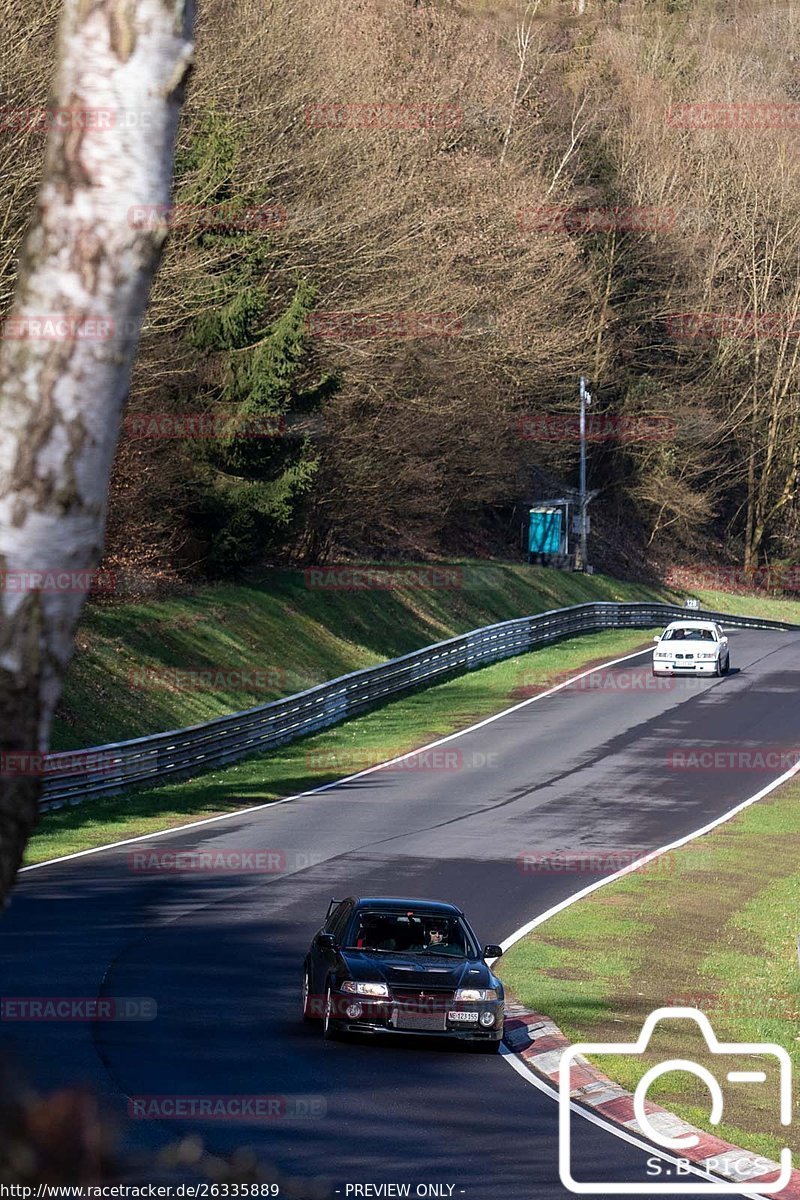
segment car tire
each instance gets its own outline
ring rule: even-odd
[[[726,656],[725,663],[723,670],[723,675],[728,675],[730,668],[730,657],[729,652]]]
[[[333,1000],[331,987],[329,982],[326,987],[325,1009],[323,1019],[323,1036],[325,1040],[335,1040],[341,1036],[336,1022],[332,1019],[331,1015],[333,1006]]]
[[[302,996],[302,1011],[303,1021],[310,1022],[320,1018],[310,1011],[310,980],[307,966],[303,971]]]

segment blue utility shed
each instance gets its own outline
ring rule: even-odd
[[[565,553],[564,511],[557,507],[536,507],[529,510],[528,536],[528,555],[558,556]]]

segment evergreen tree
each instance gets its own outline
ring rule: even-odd
[[[315,290],[307,279],[298,279],[291,300],[275,318],[276,300],[269,287],[270,239],[252,216],[269,210],[262,200],[237,196],[232,182],[237,158],[237,140],[231,123],[214,111],[183,162],[190,179],[179,198],[180,204],[214,206],[221,220],[195,233],[205,248],[221,251],[219,266],[209,281],[209,305],[190,330],[192,346],[211,357],[208,376],[216,381],[201,389],[200,404],[214,421],[215,437],[197,443],[193,506],[200,526],[210,538],[210,565],[215,574],[235,575],[285,544],[297,524],[318,466],[318,453],[308,432],[303,433],[303,419],[339,386],[334,376],[315,377],[309,362],[307,320],[315,304]]]

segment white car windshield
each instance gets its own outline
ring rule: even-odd
[[[679,627],[672,629],[667,629],[663,635],[662,640],[671,640],[676,641],[680,640],[695,641],[717,641],[714,632],[710,629],[687,627],[689,628]]]

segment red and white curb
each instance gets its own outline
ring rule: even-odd
[[[700,1170],[727,1182],[750,1185],[755,1193],[760,1186],[779,1179],[780,1165],[696,1128],[652,1102],[646,1101],[645,1110],[654,1128],[671,1137],[693,1133],[699,1141],[680,1155]],[[549,1017],[512,1005],[506,1011],[504,1045],[528,1071],[558,1091],[561,1057],[572,1044]],[[632,1093],[613,1081],[579,1054],[572,1063],[570,1101],[662,1151],[641,1128],[634,1116]],[[800,1170],[793,1170],[790,1183],[781,1191],[769,1194],[785,1200],[800,1200]],[[720,1169],[720,1160],[725,1162],[726,1171]]]

